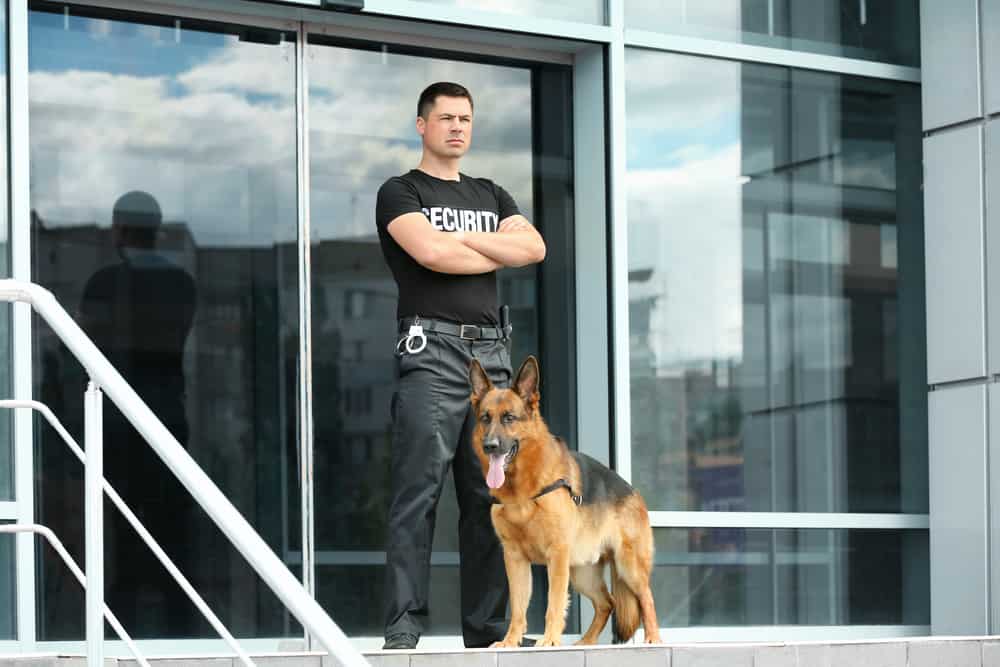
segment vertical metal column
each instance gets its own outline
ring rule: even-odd
[[[8,62],[10,226],[11,278],[28,282],[31,278],[31,205],[29,160],[28,25],[29,19],[28,0],[8,0]],[[31,534],[19,534],[16,538],[17,637],[23,651],[32,651],[37,638],[36,621],[36,587],[35,542]],[[18,523],[31,524],[35,522],[34,507],[34,471],[33,414],[27,410],[16,410],[13,415],[15,501],[17,505]],[[11,303],[12,349],[6,352],[12,355],[13,398],[25,400],[32,399],[32,307],[25,303]]]
[[[103,667],[104,617],[104,598],[103,481],[103,435],[102,392],[94,382],[90,380],[85,395],[85,533],[86,612],[86,636],[88,667]]]
[[[314,551],[313,434],[311,332],[311,310],[310,207],[308,119],[307,30],[304,23],[300,23],[296,45],[296,92],[298,189],[299,251],[300,348],[299,363],[300,457],[301,513],[302,525],[302,581],[305,589],[314,599],[316,595]],[[304,633],[305,649],[312,650],[312,638],[306,629]]]

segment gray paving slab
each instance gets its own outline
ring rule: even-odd
[[[497,651],[497,667],[585,667],[585,660],[584,651],[580,650],[552,649],[537,649],[515,650],[508,649]]]
[[[908,667],[983,667],[983,649],[982,642],[967,640],[947,640],[945,641],[915,641],[907,643],[908,659]]]
[[[831,646],[831,664],[839,666],[866,667],[907,667],[907,645],[902,642],[873,642],[871,643],[847,644],[835,644]]]
[[[753,667],[798,667],[798,657],[794,646],[762,646],[755,649]]]
[[[498,659],[496,651],[457,651],[453,653],[412,654],[410,658],[410,667],[497,667]]]
[[[585,660],[585,667],[671,667],[671,650],[666,647],[647,647],[638,648],[621,646],[617,647],[597,648],[589,649],[584,652]]]
[[[672,667],[753,667],[754,655],[754,648],[749,646],[728,646],[709,645],[705,646],[696,646],[674,647],[672,651]]]

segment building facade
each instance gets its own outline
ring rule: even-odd
[[[2,20],[3,58],[3,276],[41,283],[75,317],[195,459],[350,636],[366,649],[380,643],[391,398],[395,371],[395,286],[380,254],[372,212],[380,183],[416,165],[421,147],[413,127],[417,95],[434,80],[463,81],[475,96],[475,139],[462,171],[502,183],[547,239],[544,264],[500,273],[501,298],[512,307],[514,364],[532,353],[541,359],[543,410],[553,431],[621,472],[648,500],[657,547],[654,589],[661,623],[673,639],[841,638],[996,632],[1000,621],[999,463],[1000,290],[1000,120],[1000,0],[823,0],[809,4],[784,0],[366,0],[361,11],[327,1],[173,0],[158,2],[6,0]],[[234,634],[261,648],[286,645],[303,631],[117,412],[105,412],[107,475]],[[47,424],[21,411],[0,414],[0,521],[47,524],[83,560],[82,468]],[[11,649],[81,642],[84,593],[47,546],[0,535],[0,645]],[[107,511],[106,586],[109,604],[134,636],[174,650],[216,645],[216,636],[109,507]],[[86,375],[49,329],[21,311],[5,309],[0,331],[9,352],[0,363],[9,396],[42,400],[81,439]],[[428,645],[459,643],[457,506],[449,483],[437,512]],[[111,211],[139,191],[162,213],[162,224],[123,238]],[[573,602],[569,632],[588,622],[589,605]],[[543,611],[534,605],[531,632],[541,628]]]

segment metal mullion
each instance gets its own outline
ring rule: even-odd
[[[495,43],[483,40],[471,41],[474,37],[472,30],[444,39],[437,34],[432,37],[427,34],[428,26],[418,24],[408,25],[409,31],[405,33],[383,28],[365,27],[311,21],[306,24],[308,33],[332,37],[426,48],[459,53],[491,56],[565,65],[572,65],[574,61],[573,53],[540,49],[513,47],[509,44]],[[441,26],[433,26],[433,32],[440,33]]]
[[[697,511],[649,511],[651,524],[657,528],[732,528],[787,529],[841,529],[924,530],[929,529],[929,514],[855,513],[796,513],[774,512],[719,512]]]
[[[312,363],[311,284],[310,170],[309,149],[307,52],[308,48],[306,24],[299,23],[296,44],[296,110],[298,207],[299,299],[300,330],[299,335],[299,374],[300,460],[302,581],[306,590],[312,597],[316,598],[314,511],[314,444]],[[307,629],[303,628],[306,650],[312,649],[313,640]]]
[[[615,32],[613,27],[591,23],[529,16],[524,14],[503,13],[411,0],[365,0],[365,13],[379,14],[396,17],[456,24],[481,28],[494,29],[605,43],[613,41]]]
[[[753,62],[850,75],[914,83],[919,83],[921,75],[919,68],[798,51],[701,38],[630,29],[624,31],[626,46],[719,58],[744,62]]]
[[[295,30],[297,22],[289,18],[278,18],[248,13],[246,14],[221,10],[205,9],[205,2],[188,4],[183,2],[176,4],[165,2],[146,2],[138,3],[125,0],[62,0],[62,4],[117,10],[143,14],[155,14],[181,18],[185,18],[290,31]]]
[[[31,280],[31,200],[30,185],[28,21],[28,0],[10,0],[8,4],[8,92],[10,216],[11,275],[14,279]],[[33,646],[36,640],[36,602],[35,541],[31,534],[21,534],[16,537],[16,615],[17,637],[23,650]],[[17,410],[14,415],[14,443],[15,499],[18,523],[34,523],[34,485],[33,414],[28,410]],[[16,302],[12,307],[12,346],[13,394],[15,399],[32,399],[32,313],[30,304]]]
[[[609,237],[610,253],[612,375],[615,469],[627,481],[632,481],[631,450],[631,413],[629,336],[627,183],[626,82],[624,28],[624,0],[609,0],[609,22],[614,32],[614,39],[608,47],[608,86],[610,167],[609,171],[610,227]]]
[[[0,503],[0,521],[6,521],[17,520],[19,517],[19,507],[17,501],[5,501]]]

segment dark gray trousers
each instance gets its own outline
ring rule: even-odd
[[[486,646],[503,637],[506,630],[507,583],[501,548],[490,519],[490,499],[481,467],[471,445],[473,418],[471,413],[468,369],[473,357],[479,360],[495,385],[508,387],[512,376],[508,351],[501,340],[467,341],[454,336],[429,332],[426,349],[417,354],[405,354],[398,358],[398,388],[392,403],[392,498],[389,508],[385,589],[385,637],[406,631],[419,637],[427,628],[430,564],[436,509],[448,469],[454,461],[454,480],[460,513],[459,526],[462,636],[467,647]]]

